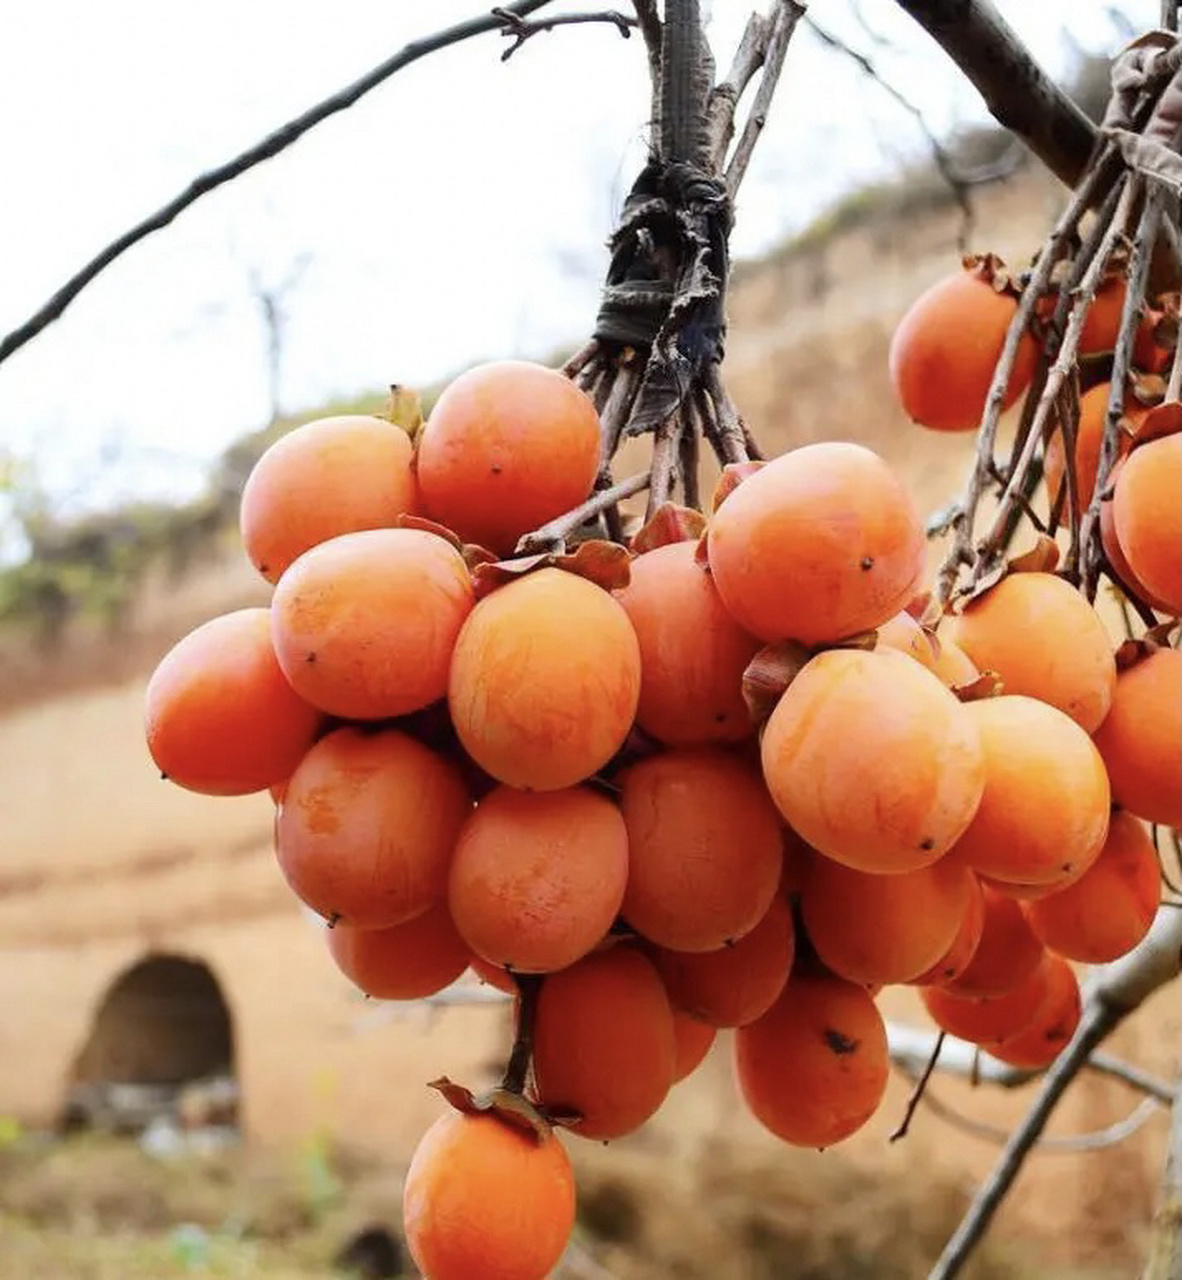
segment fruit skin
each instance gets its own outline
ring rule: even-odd
[[[168,779],[190,790],[211,795],[245,795],[283,783],[316,738],[324,717],[297,694],[286,681],[271,646],[269,610],[251,607],[211,619],[180,640],[159,663],[149,681],[145,697],[145,730],[148,749],[156,765]]]
[[[571,1128],[578,1136],[607,1140],[634,1131],[658,1110],[674,1080],[676,1043],[673,1017],[662,981],[653,965],[634,948],[619,945],[590,955],[543,980],[537,1003],[534,1032],[533,1061],[538,1097],[544,1106],[576,1110],[583,1118]]]
[[[560,373],[534,363],[506,360],[479,365],[454,379],[440,395],[419,437],[416,464],[422,502],[429,515],[455,531],[462,538],[508,556],[521,536],[584,501],[597,473],[600,423],[590,398]]]
[[[272,638],[279,662],[292,685],[305,699],[332,715],[353,719],[388,718],[421,710],[445,695],[453,644],[475,601],[470,576],[462,558],[443,537],[418,529],[380,529],[343,535],[310,549],[288,568],[275,589],[272,607]]]
[[[980,733],[986,764],[985,789],[974,817],[954,847],[955,855],[989,878],[1018,886],[1062,886],[1082,876],[1098,855],[1107,833],[1111,799],[1108,779],[1100,753],[1080,726],[1059,710],[1034,698],[1008,694],[965,704]]]
[[[1159,601],[1176,616],[1182,609],[1182,432],[1144,443],[1130,453],[1117,476],[1112,504],[1116,536],[1126,561],[1137,582],[1145,587],[1151,602]]]
[[[1130,952],[1148,931],[1158,908],[1161,891],[1161,873],[1156,851],[1143,824],[1127,812],[1117,811],[1111,817],[1108,836],[1099,856],[1081,879],[1059,892],[1024,905],[1030,928],[1047,946],[1071,960],[1096,964],[1112,961]]]
[[[716,1028],[674,1008],[673,1013],[676,1050],[674,1076],[675,1083],[685,1078],[695,1070],[706,1057],[716,1038]]]
[[[1080,417],[1078,422],[1075,452],[1075,468],[1078,499],[1081,511],[1085,510],[1092,496],[1095,486],[1111,384],[1104,382],[1092,387],[1080,397]],[[1044,472],[1050,504],[1056,503],[1066,470],[1066,455],[1062,432],[1056,429],[1047,443],[1044,459]],[[1135,427],[1149,411],[1126,392],[1124,403],[1124,417]],[[1132,440],[1123,431],[1118,438],[1118,458],[1127,453]],[[1067,494],[1062,499],[1065,521],[1067,510]]]
[[[448,687],[448,701],[454,726],[463,747],[483,769],[503,783],[524,789],[555,790],[583,781],[605,765],[626,740],[637,707],[641,677],[639,646],[625,610],[612,596],[587,580],[554,568],[544,568],[507,583],[479,602],[463,626],[453,652]]]
[[[1129,564],[1117,534],[1113,498],[1108,498],[1100,504],[1100,531],[1102,548],[1111,568],[1124,591],[1142,601],[1161,614],[1175,612],[1169,603],[1156,597],[1137,576]],[[1117,460],[1109,476],[1106,488],[1110,491],[1115,491],[1128,457],[1122,457]]]
[[[631,620],[639,642],[641,661],[641,684],[636,720],[644,731],[667,745],[695,745],[711,742],[731,742],[750,737],[755,732],[743,698],[742,681],[745,668],[761,646],[760,641],[743,630],[728,613],[707,570],[696,561],[694,542],[684,541],[661,546],[632,560],[630,584],[615,594]]]
[[[1117,677],[1109,637],[1097,614],[1084,597],[1067,582],[1051,573],[1013,572],[968,605],[950,626],[950,637],[981,671],[992,670],[1000,674],[1006,694],[1025,694],[1059,708],[1090,734],[1107,715]]]
[[[831,649],[812,658],[790,684],[765,726],[761,747],[764,776],[773,799],[790,826],[821,853],[854,869],[870,872],[904,872],[933,864],[958,840],[975,813],[984,785],[984,760],[976,727],[963,706],[935,675],[899,652]]]
[[[457,932],[445,905],[442,901],[404,923],[385,929],[357,929],[341,924],[325,930],[328,949],[338,968],[366,994],[377,999],[416,999],[431,995],[449,985],[467,968],[470,958],[468,948]]]
[[[627,769],[619,779],[621,809],[628,834],[629,872],[621,910],[628,923],[645,938],[661,946],[688,952],[712,951],[745,935],[761,921],[777,891],[783,868],[783,843],[780,820],[757,772],[740,759],[720,748],[703,747],[671,750],[650,756]]]
[[[249,559],[267,581],[274,583],[298,556],[313,546],[344,533],[392,526],[400,514],[413,513],[417,505],[412,445],[406,432],[389,421],[368,415],[340,415],[307,422],[279,438],[258,458],[243,487],[239,521],[242,540]]]
[[[983,997],[1000,995],[1013,989],[1025,980],[1040,964],[1045,948],[1033,933],[1018,903],[992,886],[982,885],[984,916],[979,942],[968,965],[953,979],[945,984],[956,995]]]
[[[1072,1037],[1079,1022],[1081,1014],[1081,997],[1078,982],[1068,961],[1048,951],[1046,971],[1046,992],[1031,1022],[1016,1034],[991,1045],[989,1051],[991,1055],[1011,1065],[1031,1069],[1049,1065]]]
[[[629,871],[626,827],[618,809],[602,795],[585,787],[530,794],[501,786],[482,799],[459,835],[450,866],[448,898],[455,923],[470,949],[488,961],[524,973],[545,972],[566,967],[588,953],[608,933],[621,904]]]
[[[403,1193],[403,1219],[406,1241],[416,1264],[432,1280],[544,1280],[558,1262],[574,1226],[576,1190],[568,1156],[552,1131],[542,1141],[491,1114],[468,1114],[452,1111],[438,1118],[419,1141],[406,1176]]]
[[[907,416],[926,427],[941,431],[975,431],[983,415],[988,391],[1018,301],[1010,294],[997,291],[981,271],[967,269],[936,282],[915,300],[894,331],[888,355],[890,378]],[[1002,407],[1007,409],[1022,395],[1031,379],[1037,357],[1037,346],[1028,332],[1023,335]]]
[[[969,902],[956,935],[947,950],[934,965],[910,981],[913,985],[930,986],[944,986],[954,981],[968,968],[981,943],[985,920],[985,905],[983,891],[978,877],[970,876]]]
[[[471,798],[456,767],[408,735],[393,729],[374,733],[343,727],[323,737],[307,754],[290,779],[285,799],[276,817],[276,851],[281,870],[298,897],[326,918],[359,928],[387,928],[411,919],[445,896],[450,861],[461,826],[471,809]]]
[[[1023,1031],[1033,1023],[1047,995],[1050,968],[1056,958],[1044,952],[1038,964],[1018,983],[1004,992],[991,996],[970,996],[937,987],[924,988],[919,995],[935,1024],[950,1034],[985,1047],[997,1044]]]
[[[1161,648],[1119,673],[1110,713],[1093,736],[1107,769],[1115,802],[1146,821],[1176,828],[1182,826],[1182,779],[1178,765],[1182,754],[1182,655],[1176,650]]]
[[[824,442],[799,447],[767,463],[730,492],[710,521],[707,544],[710,569],[725,606],[742,628],[769,642],[790,638],[812,645],[824,644],[880,625],[902,609],[914,593],[922,573],[925,549],[923,532],[914,505],[902,481],[878,455],[860,445],[846,442]]]
[[[794,1145],[824,1148],[847,1137],[865,1124],[876,1110],[886,1089],[889,1065],[886,1031],[874,1002],[864,988],[833,976],[793,976],[777,1003],[761,1019],[735,1031],[735,1068],[742,1096],[757,1119],[779,1137]]]

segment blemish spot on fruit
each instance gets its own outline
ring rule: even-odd
[[[872,556],[867,555],[862,558],[860,562],[860,568],[864,571],[870,571],[874,566],[875,561]]]
[[[853,1053],[857,1050],[860,1041],[850,1038],[834,1028],[826,1028],[823,1032],[823,1036],[830,1049],[836,1054],[843,1056]]]
[[[925,851],[929,851],[934,848],[935,842],[933,838],[927,837],[921,841],[919,847]]]
[[[309,664],[315,663],[316,659],[316,655],[315,652],[309,652],[305,658],[305,662]]]
[[[502,469],[501,465],[497,464],[492,464],[490,468],[490,472],[494,475],[498,475],[502,473]]]

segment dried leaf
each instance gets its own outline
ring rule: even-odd
[[[456,1110],[469,1115],[492,1114],[517,1129],[533,1136],[541,1143],[549,1135],[551,1125],[534,1104],[521,1095],[498,1086],[479,1095],[444,1076],[430,1082],[428,1087],[438,1090]]]
[[[1120,645],[1115,654],[1115,663],[1118,672],[1126,671],[1148,657],[1160,646],[1143,638],[1126,640]]]
[[[725,465],[713,495],[711,505],[711,512],[716,511],[728,495],[744,480],[766,464],[760,460],[752,460],[744,463],[730,463]]]
[[[1162,403],[1151,409],[1136,426],[1132,433],[1133,447],[1182,431],[1182,403],[1176,400]]]
[[[705,569],[709,572],[710,567],[708,553],[708,530],[703,532],[699,539],[695,548],[694,559],[696,564]]]
[[[1147,177],[1159,182],[1176,192],[1182,189],[1182,157],[1167,143],[1149,135],[1138,134],[1124,128],[1102,128],[1099,132],[1113,139],[1127,164]],[[1176,117],[1182,118],[1182,90],[1176,90],[1178,101],[1171,107]],[[1167,87],[1159,107],[1161,112],[1171,88]]]
[[[477,564],[473,570],[474,592],[479,600],[502,585],[542,568],[554,567],[587,579],[606,591],[617,590],[629,584],[631,555],[625,546],[602,539],[592,539],[579,544],[573,552],[546,552],[533,555]]]
[[[391,384],[389,404],[385,415],[393,424],[402,428],[414,443],[421,431],[424,423],[420,396],[417,391],[401,384]]]
[[[1036,572],[1049,573],[1054,571],[1060,561],[1060,550],[1055,540],[1044,534],[1038,534],[1033,548],[1009,560],[1008,567],[1009,572],[1017,573],[1024,572]]]
[[[457,534],[443,524],[433,521],[428,518],[410,514],[400,514],[395,521],[395,526],[399,528],[415,529],[432,533],[449,542],[457,552],[464,553],[464,544]]]
[[[766,646],[755,654],[745,670],[742,681],[742,694],[753,724],[760,725],[767,720],[786,688],[812,656],[811,651],[798,642],[789,640]]]
[[[999,674],[995,671],[987,670],[979,675],[976,679],[963,685],[953,687],[952,692],[962,702],[971,702],[1001,695],[1004,691],[1004,684]]]
[[[878,635],[877,630],[871,630],[856,633],[838,640],[827,646],[833,648],[873,651],[877,647]]]
[[[914,595],[905,607],[905,612],[917,621],[922,621],[932,607],[933,597],[932,591],[928,590]]]
[[[1129,373],[1129,384],[1134,398],[1141,406],[1154,406],[1163,400],[1166,389],[1166,380],[1159,374],[1133,370]]]
[[[1003,579],[1008,571],[1008,566],[1005,561],[999,560],[992,565],[987,571],[983,572],[977,581],[966,591],[962,595],[963,606],[967,606],[985,594],[994,586]]]
[[[672,543],[700,538],[706,528],[706,518],[702,513],[690,507],[667,502],[660,506],[654,514],[630,540],[630,548],[634,554],[641,554]]]
[[[983,254],[967,254],[962,257],[962,265],[965,270],[977,276],[984,282],[989,284],[999,293],[1007,293],[1015,297],[1020,296],[1021,290],[1020,284],[1002,258],[992,252]]]

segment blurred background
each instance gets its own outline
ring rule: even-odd
[[[509,1038],[502,1005],[467,1001],[401,1009],[362,1000],[328,961],[318,929],[288,894],[270,854],[270,799],[206,800],[159,782],[142,744],[141,699],[150,668],[180,635],[211,615],[268,598],[237,545],[235,504],[248,467],[272,438],[299,422],[341,409],[378,410],[392,381],[432,391],[469,363],[507,355],[548,361],[576,346],[593,322],[608,233],[644,152],[648,86],[642,40],[593,26],[539,35],[505,63],[491,34],[420,61],[281,155],[204,200],[106,271],[57,322],[0,367],[0,1277],[329,1276],[367,1226],[398,1233],[401,1172],[437,1104],[422,1084],[443,1072],[477,1086],[497,1072]],[[847,51],[803,23],[790,48],[779,94],[738,202],[727,364],[730,391],[769,452],[828,436],[864,441],[903,470],[924,511],[948,502],[968,469],[972,440],[921,433],[896,410],[885,374],[889,332],[914,295],[956,264],[962,245],[1025,264],[1063,201],[1064,189],[988,119],[973,88],[890,0],[816,0],[811,17]],[[334,9],[218,0],[185,13],[135,0],[49,0],[8,15],[1,57],[0,333],[16,327],[86,258],[190,181],[421,34],[470,15],[471,5],[354,3]],[[909,1091],[901,1080],[868,1130],[829,1154],[787,1150],[739,1111],[722,1036],[708,1061],[642,1133],[607,1147],[572,1142],[582,1188],[580,1230],[562,1274],[572,1277],[907,1277],[923,1275],[998,1148],[955,1116],[1005,1132],[1030,1096],[940,1080],[933,1090],[953,1119],[922,1108],[906,1141],[887,1145]],[[1133,1138],[1096,1153],[1055,1149],[1032,1160],[977,1263],[976,1276],[1090,1278],[1132,1274],[1151,1212],[1167,1127],[1154,1114]],[[998,7],[1040,60],[1095,117],[1104,109],[1109,55],[1157,19],[1155,0],[1001,2]],[[1166,994],[1121,1031],[1119,1051],[1149,1068],[1169,1073],[1179,1016]],[[1136,1103],[1117,1083],[1080,1081],[1053,1128],[1069,1134],[1118,1122]],[[708,31],[719,62],[729,61],[750,5],[712,0]],[[372,1235],[352,1256],[362,1275],[413,1274],[396,1245]],[[932,160],[932,137],[971,184],[966,211]],[[923,1022],[906,992],[887,1001],[891,1018]]]

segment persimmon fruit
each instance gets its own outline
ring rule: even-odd
[[[1159,601],[1175,616],[1182,610],[1182,438],[1180,432],[1141,444],[1128,455],[1117,477],[1112,501],[1116,538],[1136,582],[1143,585],[1151,601]]]
[[[455,928],[445,903],[438,902],[420,914],[398,925],[381,929],[357,929],[341,923],[325,931],[328,949],[338,967],[352,982],[369,996],[380,999],[410,1000],[432,995],[455,981],[469,964],[469,949]]]

